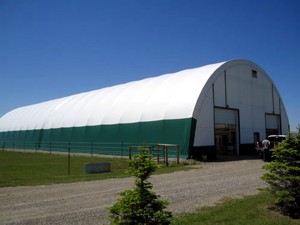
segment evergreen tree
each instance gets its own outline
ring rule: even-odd
[[[274,152],[273,157],[274,161],[270,163],[265,165],[263,168],[269,172],[261,176],[263,180],[270,184],[270,191],[274,194],[276,198],[275,203],[281,210],[285,214],[295,218],[299,218],[300,210],[300,126],[298,126],[298,133],[289,133],[286,138]]]
[[[141,149],[139,155],[135,156],[133,160],[130,161],[129,168],[128,172],[135,177],[135,187],[131,190],[127,190],[120,193],[121,197],[113,206],[109,208],[111,223],[117,225],[137,225],[135,224],[144,225],[166,225],[170,224],[170,220],[172,216],[171,212],[166,211],[167,201],[163,199],[159,199],[155,192],[152,191],[152,184],[147,180],[157,167],[158,169],[158,164],[153,160],[151,155],[147,153],[147,149]]]

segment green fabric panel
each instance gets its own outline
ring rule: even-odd
[[[15,148],[34,149],[42,149],[46,150],[53,149],[61,151],[67,151],[70,143],[73,152],[83,152],[83,143],[88,144],[91,152],[94,149],[101,149],[101,143],[110,143],[110,144],[114,150],[121,147],[126,148],[130,145],[140,145],[150,143],[155,144],[159,143],[172,144],[179,144],[180,148],[180,154],[183,156],[188,156],[193,142],[196,120],[192,118],[186,118],[188,119],[166,120],[160,121],[142,122],[126,124],[104,125],[67,128],[63,128],[40,130],[17,131],[11,132],[4,132],[0,133],[0,147],[4,145],[7,147],[14,145]],[[25,147],[23,143],[27,143]]]

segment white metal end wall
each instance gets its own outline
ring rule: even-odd
[[[211,146],[215,145],[214,140],[214,133],[213,129],[214,125],[213,111],[215,107],[235,109],[239,110],[240,134],[240,144],[248,144],[253,143],[254,133],[259,133],[261,138],[265,137],[266,128],[265,124],[265,115],[268,114],[280,115],[282,133],[288,132],[288,118],[282,100],[278,91],[269,76],[257,65],[247,60],[234,60],[226,63],[216,70],[202,91],[198,100],[194,113],[194,117],[197,121],[196,129],[195,133],[194,146]]]

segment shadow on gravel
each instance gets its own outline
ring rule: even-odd
[[[246,155],[242,156],[232,155],[227,155],[221,156],[223,155],[218,155],[214,161],[210,161],[213,162],[223,162],[232,161],[249,160],[257,160],[260,158],[256,155]]]

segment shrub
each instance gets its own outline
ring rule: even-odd
[[[276,199],[275,203],[280,209],[283,213],[290,216],[294,218],[299,218],[300,208],[300,142],[300,126],[298,126],[298,133],[288,133],[286,140],[282,142],[278,149],[274,150],[273,157],[274,160],[270,163],[265,165],[263,168],[269,171],[261,177],[265,181],[270,184],[270,191],[274,194]]]
[[[156,162],[152,160],[152,156],[148,154],[146,149],[141,149],[139,155],[135,156],[133,160],[130,161],[129,168],[128,172],[135,177],[135,187],[131,190],[127,190],[120,193],[121,197],[114,205],[109,208],[111,223],[117,225],[132,225],[136,224],[151,225],[159,225],[157,224],[165,225],[170,224],[170,220],[172,216],[171,212],[166,211],[167,201],[158,197],[156,193],[152,191],[152,184],[147,180],[150,176],[155,170],[159,166]]]

